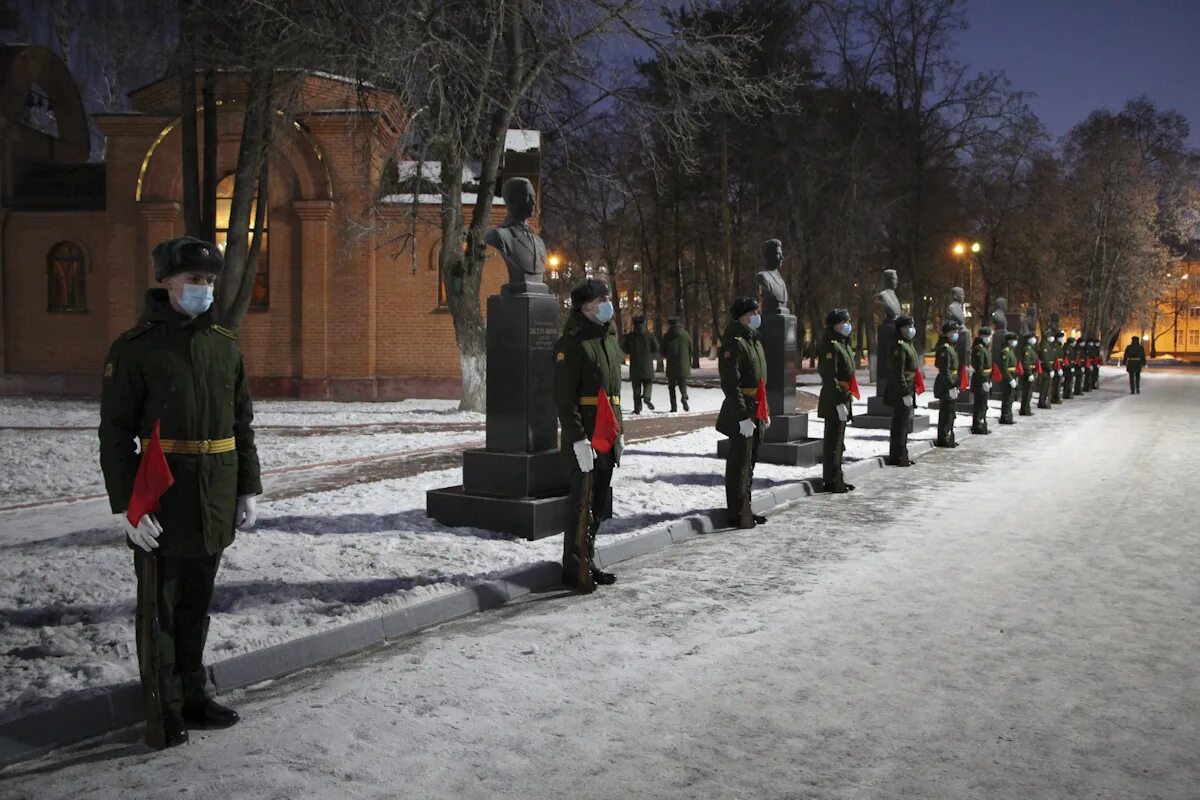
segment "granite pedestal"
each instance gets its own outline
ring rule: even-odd
[[[891,429],[892,409],[884,400],[882,396],[877,395],[868,398],[868,409],[866,414],[855,414],[850,423],[852,427],[875,429]],[[930,424],[928,415],[918,414],[915,410],[910,417],[909,433],[916,433],[926,430]]]
[[[973,394],[969,391],[960,391],[959,397],[955,403],[956,409],[956,413],[964,413],[969,414],[973,413]],[[929,404],[929,408],[935,410],[940,409],[941,404],[940,400],[934,399]]]
[[[427,515],[447,525],[482,528],[532,539],[558,534],[565,529],[568,482],[567,470],[558,449],[556,413],[552,403],[553,373],[553,346],[559,335],[558,302],[543,285],[526,284],[516,293],[506,284],[501,294],[488,298],[486,447],[463,452],[463,485],[427,491]]]
[[[797,317],[787,313],[763,314],[759,333],[766,359],[767,373],[767,400],[772,423],[765,433],[759,448],[758,462],[798,466],[810,466],[821,462],[822,441],[808,437],[808,415],[795,413],[797,348]],[[726,459],[730,444],[728,438],[718,442],[718,456]]]

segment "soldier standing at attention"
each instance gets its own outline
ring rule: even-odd
[[[677,411],[676,400],[677,388],[684,412],[689,411],[687,381],[691,374],[692,346],[689,332],[681,326],[679,317],[668,317],[668,330],[663,339],[663,348],[666,360],[666,368],[671,412]]]
[[[1130,389],[1131,394],[1140,393],[1140,379],[1142,370],[1145,364],[1145,352],[1139,336],[1133,336],[1130,343],[1124,351],[1124,360],[1129,377]]]
[[[215,245],[187,236],[158,244],[153,251],[154,276],[164,287],[148,289],[140,323],[113,342],[104,368],[99,433],[100,460],[110,504],[132,548],[139,581],[144,559],[156,559],[159,626],[158,651],[159,692],[167,747],[188,741],[188,728],[227,728],[240,720],[236,711],[216,703],[207,693],[203,654],[208,626],[208,613],[222,551],[234,541],[235,529],[248,530],[256,523],[256,496],[261,493],[259,462],[254,441],[252,403],[236,333],[214,323],[210,311],[215,283],[223,268],[223,257]],[[149,441],[158,422],[162,447],[175,482],[161,497],[161,509],[132,526],[126,516],[139,463],[134,440]]]
[[[1074,380],[1073,395],[1078,396],[1084,392],[1085,374],[1087,370],[1087,360],[1090,355],[1090,344],[1081,336],[1077,341],[1073,361],[1073,376]]]
[[[1037,367],[1038,361],[1037,338],[1034,334],[1030,334],[1022,346],[1020,361],[1024,373],[1021,384],[1021,395],[1020,416],[1032,416],[1031,400],[1037,378]]]
[[[634,399],[634,414],[640,414],[643,403],[651,412],[655,408],[651,401],[654,373],[654,356],[659,352],[654,336],[645,329],[645,316],[639,315],[633,318],[633,330],[626,334],[623,347],[625,353],[629,355],[629,370]]]
[[[819,357],[818,370],[822,380],[817,413],[824,420],[823,477],[825,492],[842,493],[851,491],[856,487],[845,482],[842,468],[845,428],[852,415],[851,380],[854,376],[853,359],[849,346],[852,329],[849,312],[845,309],[833,309],[826,318],[826,327],[819,345]]]
[[[739,527],[743,502],[750,502],[750,486],[744,482],[748,476],[751,481],[762,435],[768,423],[757,419],[757,393],[760,382],[766,380],[766,357],[757,331],[761,323],[757,301],[749,297],[737,297],[730,307],[731,320],[722,336],[719,370],[724,397],[716,425],[717,431],[730,438],[726,461],[725,484],[729,519],[732,526]],[[765,516],[751,513],[753,524],[762,524],[767,521]],[[748,473],[745,466],[748,454],[750,459]],[[752,443],[747,454],[747,439]]]
[[[987,427],[987,409],[988,395],[991,389],[991,372],[992,362],[990,346],[992,331],[990,327],[982,326],[973,343],[971,354],[972,367],[971,388],[973,395],[973,404],[972,433],[985,435],[990,433]]]
[[[1051,395],[1055,365],[1053,338],[1053,331],[1047,331],[1038,350],[1038,359],[1041,369],[1039,384],[1039,398],[1037,406],[1040,409],[1051,409]]]
[[[1063,376],[1062,367],[1064,348],[1064,332],[1060,330],[1052,330],[1050,342],[1050,361],[1052,368],[1051,394],[1050,403],[1057,404],[1062,404],[1062,382]]]
[[[1062,369],[1063,373],[1062,390],[1063,399],[1073,399],[1076,370],[1075,361],[1078,356],[1078,350],[1075,337],[1068,337],[1063,348]]]
[[[614,468],[618,466],[623,448],[623,435],[609,453],[596,453],[591,444],[596,422],[600,388],[607,394],[619,424],[622,417],[620,403],[622,353],[617,341],[616,329],[610,324],[614,311],[607,282],[587,279],[571,291],[572,310],[564,326],[563,333],[555,345],[554,400],[560,426],[560,447],[569,475],[569,488],[564,539],[562,581],[568,587],[578,589],[580,559],[589,560],[593,581],[599,585],[612,585],[617,577],[594,566],[595,537],[602,521],[607,518],[606,510]],[[594,471],[590,521],[586,554],[580,552],[574,529],[581,510],[584,475]]]
[[[1018,377],[1017,372],[1018,356],[1016,350],[1018,339],[1016,332],[1010,331],[1005,334],[1005,345],[1000,354],[1000,368],[1002,376],[1001,395],[1002,405],[1000,419],[1000,424],[1010,425],[1014,424],[1012,408],[1018,385]]]
[[[935,365],[938,371],[935,379],[934,390],[935,397],[939,400],[939,413],[935,443],[936,447],[953,448],[957,446],[954,429],[956,414],[956,404],[959,393],[959,362],[956,344],[961,334],[959,324],[954,320],[948,320],[942,324],[940,337],[935,349]]]
[[[1099,339],[1093,338],[1093,365],[1091,373],[1091,387],[1093,390],[1098,389],[1100,367],[1103,361],[1104,357]]]
[[[893,411],[890,435],[889,465],[907,467],[916,463],[910,459],[907,446],[915,398],[915,374],[920,367],[917,353],[911,342],[916,333],[915,321],[909,316],[899,316],[896,321],[897,340],[887,364],[889,371],[889,381],[885,388],[885,400]]]

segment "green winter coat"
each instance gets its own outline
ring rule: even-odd
[[[625,335],[623,347],[625,353],[629,355],[629,373],[631,381],[652,381],[654,377],[654,355],[658,354],[658,349],[655,337],[643,328],[635,329]]]
[[[1018,357],[1014,348],[1006,345],[1001,351],[1000,356],[1000,368],[1002,373],[1003,379],[1007,381],[1017,378],[1017,369]]]
[[[1065,374],[1073,373],[1076,360],[1079,354],[1078,345],[1071,343],[1063,345],[1064,371]]]
[[[934,396],[940,400],[948,401],[950,390],[959,386],[959,362],[956,344],[944,336],[939,338],[935,353],[935,365],[938,371],[934,384]]]
[[[572,311],[555,346],[553,397],[560,425],[560,451],[569,468],[577,470],[578,465],[573,449],[574,442],[593,437],[598,405],[580,405],[580,398],[596,398],[602,387],[613,403],[613,409],[619,424],[623,425],[620,404],[622,353],[617,341],[616,331],[610,323],[601,324],[591,321],[579,311]],[[614,449],[614,460],[619,463],[621,446],[619,441]]]
[[[719,371],[724,398],[715,428],[725,436],[732,437],[737,434],[740,420],[755,418],[757,408],[755,392],[746,390],[756,390],[760,381],[766,381],[766,365],[765,354],[757,332],[749,329],[736,320],[732,320],[723,334],[719,362]],[[764,421],[756,421],[760,432],[765,429]]]
[[[973,342],[971,353],[971,365],[973,371],[970,382],[972,392],[982,391],[982,384],[991,380],[992,357],[990,345],[984,344],[982,337],[976,336]]]
[[[1140,373],[1145,365],[1146,361],[1144,346],[1139,342],[1134,342],[1127,346],[1124,352],[1124,358],[1127,372],[1132,373]]]
[[[892,407],[903,402],[902,398],[906,396],[915,397],[915,375],[919,365],[918,355],[914,347],[909,341],[898,338],[888,361],[889,379],[885,393],[885,402]]]
[[[104,367],[99,434],[100,460],[112,512],[127,510],[140,458],[134,447],[135,439],[149,439],[156,421],[160,421],[161,439],[199,442],[235,438],[237,447],[231,452],[199,454],[167,453],[166,458],[175,482],[161,498],[161,510],[155,514],[163,529],[157,553],[170,558],[200,558],[217,554],[233,542],[236,501],[240,495],[261,494],[260,467],[254,440],[252,403],[236,333],[213,323],[209,312],[192,320],[172,308],[165,289],[149,289],[140,323],[113,342]]]
[[[681,325],[669,329],[663,338],[663,348],[666,361],[666,373],[668,378],[678,381],[685,380],[691,376],[692,345],[690,335]]]
[[[1051,379],[1054,368],[1054,363],[1058,356],[1054,343],[1049,342],[1047,339],[1042,339],[1038,346],[1038,358],[1042,366],[1044,379]]]
[[[1037,378],[1037,366],[1039,359],[1037,347],[1026,342],[1022,347],[1021,358],[1021,362],[1026,378],[1033,380]]]
[[[826,327],[819,345],[818,372],[823,380],[818,403],[818,416],[824,419],[837,419],[837,409],[839,405],[847,407],[847,421],[853,417],[852,403],[854,398],[849,389],[851,379],[854,374],[854,361],[849,346],[849,339]]]

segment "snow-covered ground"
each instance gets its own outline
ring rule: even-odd
[[[365,483],[273,501],[268,494],[261,501],[258,529],[241,535],[223,558],[209,636],[209,654],[215,660],[350,621],[482,579],[507,568],[561,556],[561,535],[532,543],[480,530],[448,528],[425,517],[425,491],[461,483],[460,468]],[[130,555],[105,508],[97,507],[94,517],[38,541],[27,541],[21,527],[24,510],[0,515],[0,572],[0,695],[0,721],[62,694],[123,682],[135,676],[131,622],[134,584]],[[723,463],[714,457],[719,434],[708,429],[632,444],[615,479],[615,519],[605,524],[601,536],[612,539],[633,535],[695,511],[724,505]],[[887,430],[848,429],[846,461],[887,453]],[[368,452],[389,434],[338,434],[306,437],[327,456],[334,441],[341,452]],[[756,470],[756,485],[766,487],[820,474],[820,466],[803,469],[764,464]],[[719,390],[696,390],[693,414],[719,405]],[[431,414],[450,410],[427,401],[393,413]],[[304,414],[303,405],[289,401],[279,413],[267,402],[265,414]],[[263,437],[263,462],[278,463],[271,438]],[[337,412],[345,419],[371,411],[354,406]],[[39,508],[42,518],[61,509],[66,520],[69,506]],[[821,437],[822,423],[813,415],[809,436]],[[855,412],[864,413],[869,386]],[[933,438],[932,427],[914,438]]]
[[[1180,491],[1179,479],[1200,469],[1195,377],[1151,375],[1141,396],[1129,397],[1119,383],[952,451],[935,452],[912,469],[877,472],[852,495],[811,497],[752,532],[723,532],[618,566],[619,583],[590,597],[539,595],[512,609],[453,623],[435,632],[232,696],[245,721],[229,731],[194,732],[187,747],[151,755],[132,728],[108,741],[0,773],[6,795],[16,798],[205,797],[419,797],[431,800],[505,797],[640,798],[890,798],[1019,800],[1070,797],[1195,799],[1200,776],[1200,672],[1195,659],[1200,549],[1194,524],[1200,495]],[[664,478],[696,467],[637,467],[635,454],[619,479],[618,497],[634,489],[634,476]],[[292,534],[297,553],[313,543],[308,534]]]

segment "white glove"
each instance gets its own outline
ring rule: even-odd
[[[252,529],[256,523],[257,515],[257,502],[254,494],[240,496],[237,500],[235,512],[235,528],[244,531]]]
[[[766,420],[764,422],[764,430],[769,428],[771,426],[772,420],[769,416],[768,416]]]
[[[903,405],[907,408],[912,408],[914,403],[912,395],[905,395],[902,399]]]
[[[574,442],[573,448],[580,470],[585,473],[590,472],[594,469],[594,452],[589,441],[585,439]]]
[[[754,433],[756,427],[754,421],[750,419],[744,419],[739,422],[739,432],[743,438],[750,438]]]
[[[118,516],[120,523],[125,534],[132,543],[146,552],[153,552],[159,545],[157,540],[162,531],[162,527],[151,514],[145,514],[135,527],[129,521],[126,513],[122,512]]]
[[[949,398],[952,400],[957,400],[959,396],[959,389],[955,387],[951,387],[949,391]]]
[[[1016,378],[1012,378],[1009,382],[1011,387],[1015,389],[1016,387],[1017,389],[1017,380]]]
[[[985,393],[991,391],[992,385],[990,381],[984,381],[983,384],[983,390]]]
[[[837,414],[839,421],[846,422],[848,418],[848,410],[844,404],[839,404],[837,407]]]

